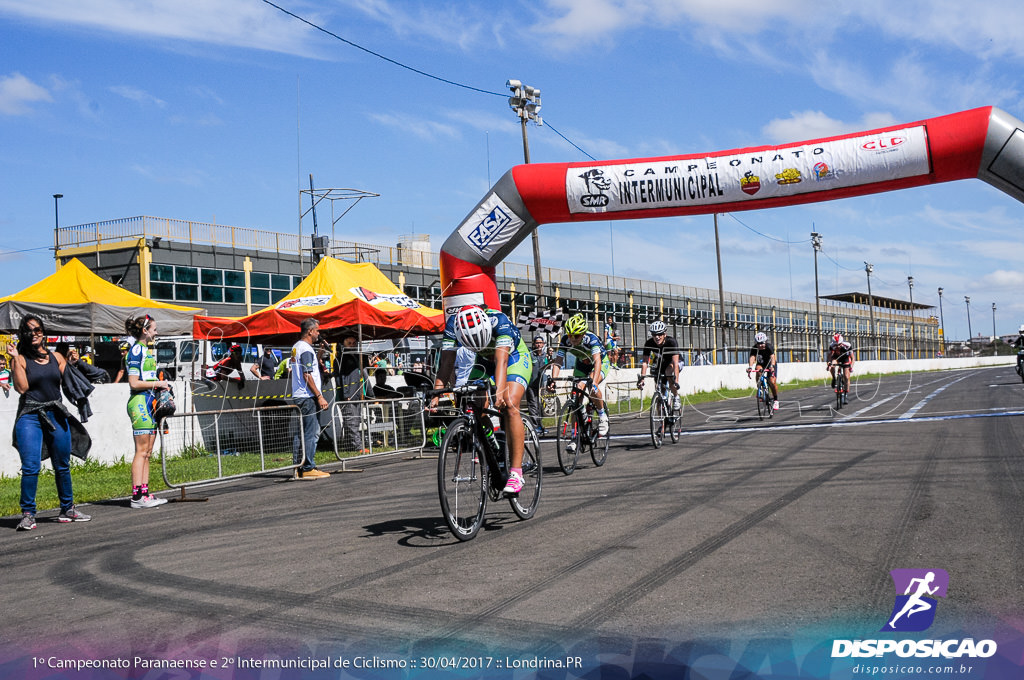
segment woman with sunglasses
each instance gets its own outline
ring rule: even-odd
[[[64,358],[46,348],[46,333],[41,318],[29,313],[22,320],[19,327],[17,344],[8,343],[7,351],[12,360],[14,388],[20,395],[14,433],[22,467],[20,506],[23,514],[16,530],[25,531],[36,529],[36,492],[44,449],[51,460],[60,506],[57,521],[62,523],[90,521],[91,517],[79,511],[74,505],[70,461],[72,449],[71,417],[62,401],[61,390],[62,378],[66,365]]]
[[[135,450],[131,467],[132,489],[130,504],[132,508],[152,508],[166,503],[167,499],[158,498],[149,492],[150,458],[156,437],[158,424],[154,418],[151,407],[155,391],[170,388],[169,382],[158,379],[155,359],[150,348],[157,334],[156,321],[147,314],[142,317],[130,318],[125,322],[125,330],[136,340],[127,353],[126,363],[130,393],[127,409],[128,415],[132,422]]]

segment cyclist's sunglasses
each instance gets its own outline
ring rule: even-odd
[[[652,334],[654,338],[655,337],[663,337],[667,334],[664,332],[660,332],[662,333],[656,333]]]

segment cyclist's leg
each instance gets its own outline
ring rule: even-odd
[[[510,468],[520,470],[523,454],[524,430],[523,421],[521,415],[521,402],[529,383],[532,370],[530,363],[521,359],[508,364],[506,378],[506,394],[505,405],[502,409],[502,418],[509,455]]]
[[[778,392],[776,380],[777,372],[777,368],[773,367],[769,370],[768,377],[769,381],[769,385],[771,389],[774,400],[778,401]]]
[[[591,398],[596,409],[600,412],[604,410],[605,404],[601,388],[601,384],[607,376],[610,366],[606,356],[602,361],[597,381],[593,385],[591,394]]]

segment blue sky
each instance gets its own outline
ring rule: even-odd
[[[278,5],[355,44],[437,78],[417,74],[328,35],[259,0],[0,0],[0,294],[14,293],[52,271],[53,193],[59,193],[62,226],[145,214],[294,233],[298,230],[298,192],[313,174],[318,187],[352,188],[381,194],[358,204],[337,226],[335,238],[394,245],[404,233],[430,234],[435,250],[505,170],[524,161],[520,130],[503,88],[510,77],[542,89],[544,125],[528,127],[532,162],[586,161],[556,130],[596,160],[707,152],[860,131],[994,104],[1024,119],[1024,4],[1010,0],[971,4],[946,0],[753,3],[735,0],[563,0],[507,1],[279,0]],[[907,298],[907,275],[915,276],[914,301],[937,305],[941,285],[947,336],[967,336],[965,295],[970,295],[973,333],[991,334],[994,302],[998,334],[1013,332],[1024,321],[1023,204],[974,179],[874,196],[720,217],[724,285],[730,291],[813,301],[812,229],[824,235],[824,255],[819,261],[822,294],[866,289],[864,261],[873,262],[872,291],[879,295]],[[717,288],[712,217],[701,216],[580,225],[544,225],[539,232],[543,265],[632,276]],[[529,238],[510,259],[531,262]]]

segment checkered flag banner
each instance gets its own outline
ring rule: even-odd
[[[523,312],[519,314],[517,322],[518,327],[522,332],[543,333],[556,334],[560,332],[564,321],[564,313],[561,309],[557,310],[535,311],[531,313]]]

